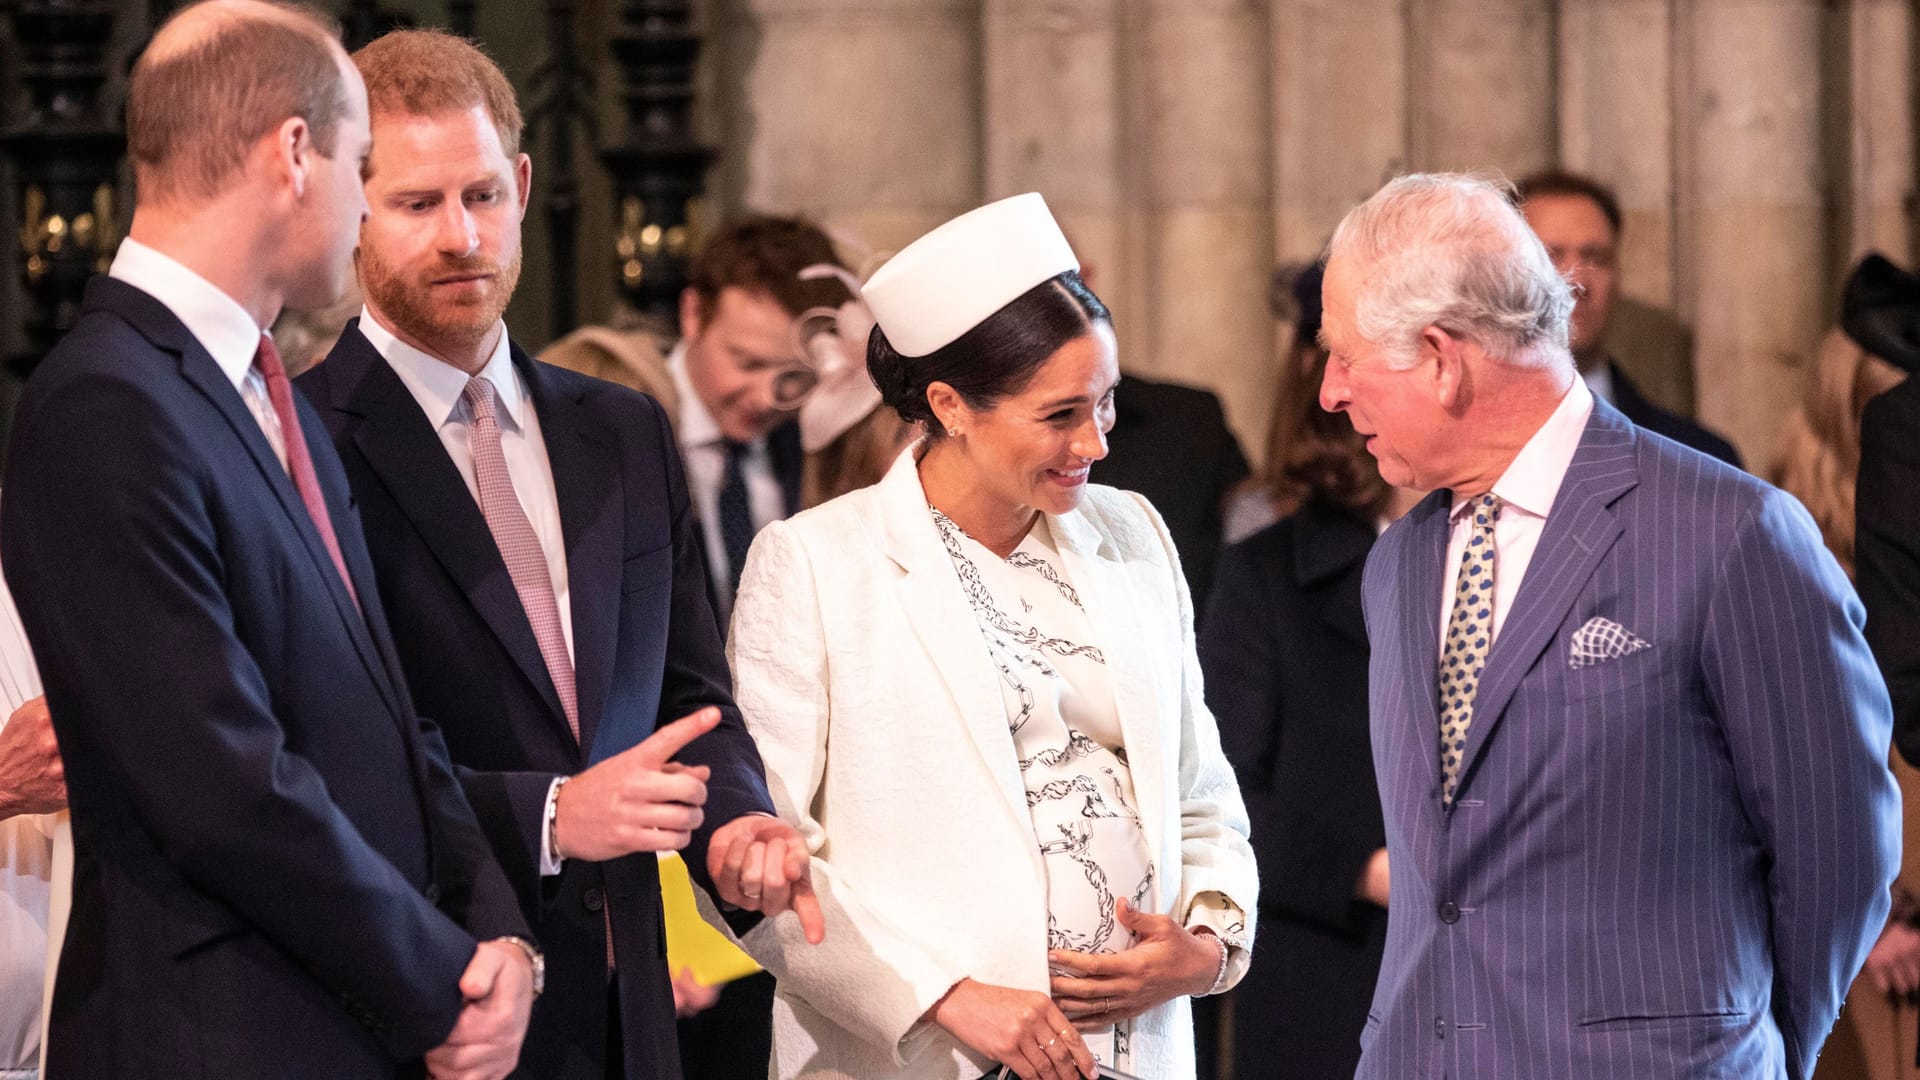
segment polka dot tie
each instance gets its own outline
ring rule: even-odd
[[[1502,508],[1502,500],[1489,493],[1473,501],[1471,534],[1462,556],[1444,650],[1439,664],[1440,720],[1440,752],[1443,774],[1443,799],[1450,806],[1460,774],[1477,689],[1491,645],[1495,564],[1494,529]]]

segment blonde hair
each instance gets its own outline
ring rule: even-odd
[[[1841,330],[1829,330],[1818,348],[1804,402],[1788,417],[1782,452],[1768,479],[1801,500],[1820,527],[1823,539],[1849,577],[1854,574],[1855,488],[1860,460],[1860,416],[1868,400],[1901,383],[1905,373],[1865,351]]]

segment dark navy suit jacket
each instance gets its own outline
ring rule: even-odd
[[[684,856],[704,886],[706,841],[714,828],[746,812],[773,812],[760,761],[732,700],[729,673],[707,596],[704,562],[672,433],[658,404],[637,392],[532,360],[515,347],[512,360],[527,385],[550,461],[566,548],[581,739],[575,743],[531,627],[481,511],[420,405],[363,334],[351,322],[328,359],[298,380],[331,432],[361,511],[376,573],[393,621],[401,662],[421,706],[442,724],[459,775],[548,954],[548,989],[536,1006],[520,1070],[529,1077],[606,1076],[606,910],[611,909],[628,1077],[678,1077],[673,1003],[664,954],[657,860],[650,852],[602,863],[568,860],[555,878],[538,873],[546,794],[551,782],[635,745],[663,724],[710,704],[722,707],[723,725],[687,748],[678,760],[712,766],[705,822]]]
[[[26,387],[8,456],[0,554],[43,677],[67,771],[76,842],[74,902],[51,1015],[49,1073],[72,1077],[383,1077],[418,1071],[417,1058],[448,1035],[461,1006],[457,983],[480,938],[527,930],[451,771],[438,733],[416,716],[396,659],[345,478],[312,409],[299,410],[315,468],[359,600],[357,610],[286,472],[233,384],[177,318],[149,294],[114,279],[91,282],[80,320]]]
[[[1370,638],[1372,731],[1392,869],[1389,933],[1359,1074],[1361,1078],[1806,1077],[1887,911],[1900,848],[1899,798],[1887,765],[1890,719],[1887,693],[1862,636],[1863,609],[1806,511],[1785,493],[1636,426],[1598,400],[1480,681],[1455,802],[1440,800],[1436,672],[1450,493],[1438,491],[1383,535],[1367,563],[1364,597]],[[1615,621],[1650,647],[1578,669],[1570,664],[1571,636],[1594,617]]]

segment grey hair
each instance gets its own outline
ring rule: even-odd
[[[1345,217],[1330,240],[1329,258],[1343,258],[1367,269],[1355,301],[1354,331],[1384,351],[1389,366],[1405,369],[1418,363],[1418,337],[1427,326],[1435,326],[1478,345],[1497,359],[1525,367],[1568,363],[1569,324],[1575,300],[1572,290],[1515,205],[1513,190],[1506,181],[1465,174],[1412,174],[1395,178]]]

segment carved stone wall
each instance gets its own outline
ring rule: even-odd
[[[1312,258],[1342,213],[1394,172],[1423,168],[1493,169],[1512,175],[1553,163],[1591,173],[1617,187],[1625,209],[1622,292],[1635,303],[1620,328],[1659,365],[1675,364],[1677,335],[1692,334],[1695,377],[1661,379],[1657,392],[1727,432],[1758,467],[1771,459],[1778,421],[1800,395],[1807,352],[1830,321],[1841,275],[1861,252],[1876,248],[1905,263],[1914,255],[1914,0],[713,0],[708,28],[737,76],[706,83],[724,154],[715,181],[724,204],[807,211],[871,249],[890,249],[959,209],[1023,189],[1045,192],[1095,273],[1118,319],[1125,366],[1216,388],[1250,452],[1261,447],[1274,365],[1286,341],[1265,310],[1266,274],[1275,263]]]

